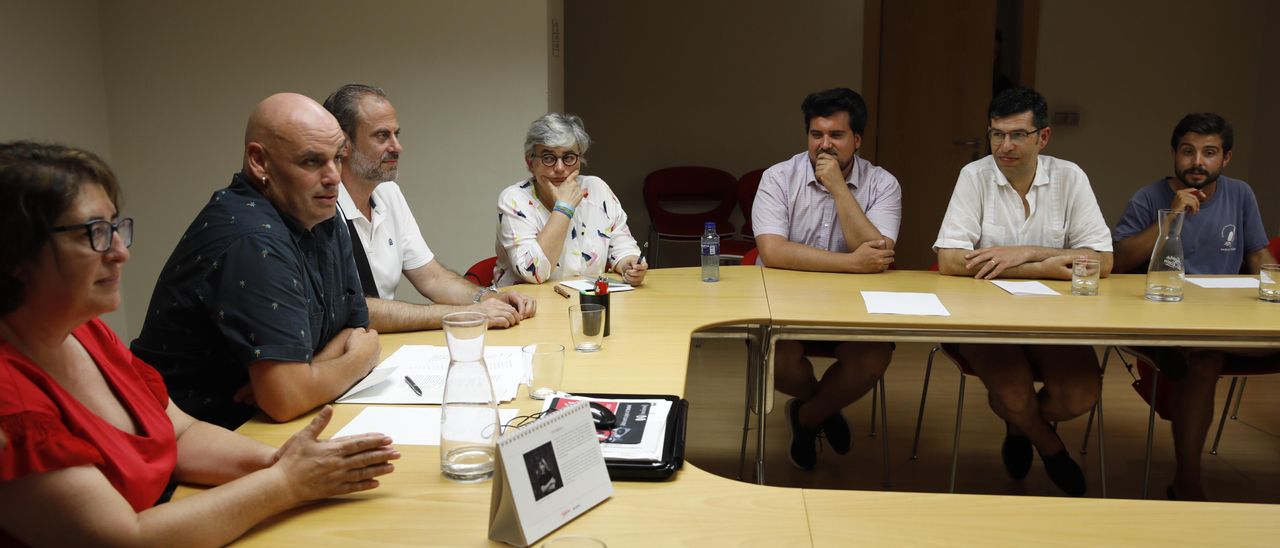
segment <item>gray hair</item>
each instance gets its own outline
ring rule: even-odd
[[[356,127],[358,123],[358,109],[359,101],[367,96],[376,96],[386,101],[386,93],[380,88],[363,84],[353,83],[344,85],[334,92],[324,101],[323,105],[337,120],[343,132],[354,139]]]
[[[571,114],[549,113],[534,121],[530,126],[527,132],[524,146],[525,158],[532,158],[535,146],[571,148],[580,155],[585,155],[590,145],[590,139],[580,117]]]

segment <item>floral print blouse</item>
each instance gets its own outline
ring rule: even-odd
[[[544,254],[536,239],[539,233],[546,225],[552,213],[536,197],[534,183],[530,178],[511,185],[500,194],[498,205],[498,227],[495,248],[497,259],[494,272],[497,287],[502,287],[520,283],[542,283],[550,280],[573,279],[584,277],[593,278],[602,274],[625,256],[639,256],[639,249],[626,223],[627,216],[616,196],[602,179],[592,176],[580,176],[579,180],[586,195],[575,210],[561,254],[554,263]]]

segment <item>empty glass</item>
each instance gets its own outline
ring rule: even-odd
[[[535,343],[523,347],[522,352],[523,357],[530,370],[529,394],[531,398],[540,400],[551,396],[560,390],[562,381],[565,355],[563,345],[552,343]]]
[[[569,307],[571,335],[576,350],[580,352],[595,352],[601,350],[604,334],[604,306],[597,304],[581,304]]]

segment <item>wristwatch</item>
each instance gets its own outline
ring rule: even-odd
[[[478,304],[487,296],[491,295],[495,295],[499,292],[492,288],[484,287],[486,288],[480,288],[473,296],[473,304]]]

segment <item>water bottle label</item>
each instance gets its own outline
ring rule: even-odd
[[[706,256],[719,255],[719,246],[715,244],[702,244],[701,249],[701,255]]]

